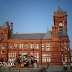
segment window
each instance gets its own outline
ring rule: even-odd
[[[67,62],[67,55],[65,55],[65,62]]]
[[[35,53],[31,52],[31,56],[33,56],[33,54]]]
[[[20,53],[19,53],[22,57],[22,62],[25,58],[26,60],[28,55],[27,52],[22,53],[24,52]]]
[[[50,48],[50,43],[46,43],[46,50],[48,50],[49,52]]]
[[[63,46],[63,43],[61,43],[61,46]]]
[[[16,58],[16,52],[10,52],[12,53],[8,53],[8,60],[9,62],[13,62]]]
[[[61,47],[61,51],[63,51],[63,43],[60,43]]]
[[[63,61],[67,62],[67,55],[62,55],[62,62],[65,62]]]
[[[47,62],[51,62],[51,56],[49,55],[47,55]]]
[[[14,44],[14,48],[17,48],[17,44]]]
[[[28,44],[25,44],[24,48],[27,49],[28,49]]]
[[[26,53],[28,52],[24,52],[24,55],[28,54]]]
[[[21,52],[23,53],[18,53],[23,56],[23,55],[27,55],[27,52]]]
[[[70,51],[70,44],[68,42],[68,51]]]
[[[33,49],[34,48],[34,44],[30,44],[30,48]]]
[[[13,53],[13,57],[16,57],[16,53]]]
[[[5,48],[4,44],[1,44],[1,48],[4,49]]]
[[[63,47],[62,46],[61,51],[63,51]]]
[[[37,62],[39,61],[39,53],[37,52],[33,52],[35,53],[31,52],[31,56],[34,56],[34,59],[38,61]]]
[[[64,49],[67,50],[66,43],[64,41]]]
[[[66,50],[67,50],[66,44],[67,45],[64,41],[64,43],[61,43],[61,48],[62,46],[61,51]]]
[[[42,57],[42,62],[46,62],[46,57]]]
[[[1,51],[1,54],[4,54],[4,51]]]
[[[42,62],[51,62],[51,56],[48,54],[42,54]]]
[[[12,54],[11,52],[11,56],[12,58]]]
[[[36,44],[36,47],[34,48],[39,49],[39,44]]]
[[[36,52],[35,51],[34,56],[38,63],[39,59],[39,54],[40,53]]]
[[[10,58],[10,53],[8,53],[8,57]]]
[[[42,62],[46,62],[46,54],[42,54]]]
[[[8,59],[8,62],[12,62],[11,59]]]
[[[64,60],[64,56],[62,54],[62,63]]]
[[[42,50],[44,50],[44,44],[42,42]]]
[[[19,47],[20,49],[23,48],[23,44],[20,44]]]
[[[13,58],[15,55],[15,53],[13,53],[12,56]]]
[[[11,43],[10,45],[9,43],[8,48],[10,48],[11,50],[12,46]]]

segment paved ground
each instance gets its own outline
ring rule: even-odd
[[[0,72],[41,72],[41,68],[23,68],[11,67],[1,67],[0,70]]]
[[[23,68],[11,67],[0,67],[0,72],[72,72],[72,69],[70,69],[64,70],[63,67],[53,66],[54,67],[51,66],[49,67],[45,67],[33,68]]]

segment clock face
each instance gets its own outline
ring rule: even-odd
[[[60,21],[59,26],[63,26],[63,23],[61,22]]]
[[[1,42],[4,38],[4,36],[1,32],[0,34],[0,40]]]

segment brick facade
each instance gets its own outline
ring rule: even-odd
[[[61,11],[63,10],[58,9],[58,11],[54,12],[54,25],[52,27],[52,31],[48,31],[47,33],[38,33],[22,34],[17,34],[19,33],[14,34],[13,31],[13,25],[12,21],[10,24],[6,19],[4,25],[2,26],[0,26],[0,60],[2,59],[7,62],[7,61],[11,62],[15,60],[16,56],[19,54],[23,55],[26,54],[30,57],[29,58],[32,56],[33,56],[37,59],[38,63],[38,64],[43,65],[53,64],[54,65],[61,65],[65,62],[67,64],[71,63],[70,62],[70,44],[69,37],[67,33],[67,12],[65,11]]]

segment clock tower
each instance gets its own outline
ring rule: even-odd
[[[52,54],[52,62],[53,64],[57,64],[58,65],[59,64],[60,65],[64,63],[64,62],[68,64],[70,61],[70,57],[69,59],[70,53],[69,40],[69,38],[67,32],[67,12],[62,10],[60,3],[59,2],[58,10],[54,12],[54,26],[52,28],[52,42],[53,40],[52,45],[53,46],[52,49],[53,53]]]
[[[53,37],[57,37],[65,35],[63,36],[67,36],[67,12],[62,10],[60,3],[59,2],[58,10],[54,12],[54,25],[52,29],[53,31]]]

